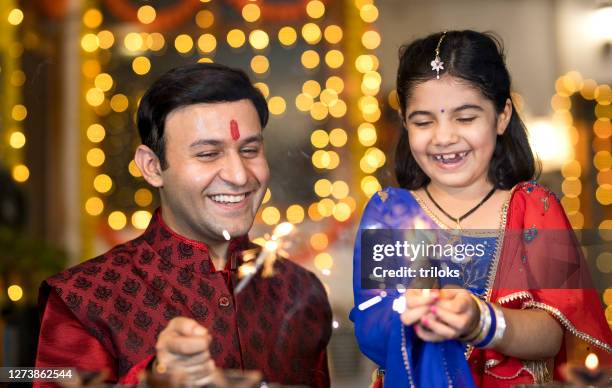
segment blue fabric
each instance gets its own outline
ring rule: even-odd
[[[426,342],[419,339],[414,332],[412,327],[407,327],[402,324],[398,313],[392,310],[393,301],[401,295],[396,289],[386,289],[381,301],[366,309],[360,310],[359,305],[381,294],[380,290],[361,289],[361,232],[365,229],[438,229],[437,224],[426,215],[409,191],[395,188],[388,188],[374,195],[365,208],[355,242],[353,261],[353,282],[355,306],[350,313],[350,319],[354,322],[357,341],[362,352],[369,358],[385,370],[384,388],[409,387],[411,382],[417,387],[475,387],[464,353],[466,349],[462,343],[454,340],[437,343]],[[486,243],[485,256],[468,264],[461,264],[448,261],[447,266],[460,269],[462,275],[458,283],[478,295],[484,295],[487,277],[495,248],[495,237],[470,237],[472,243],[477,242]],[[407,366],[402,351],[402,329],[404,333]],[[441,279],[440,285],[444,286],[450,282]]]

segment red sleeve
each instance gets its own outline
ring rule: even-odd
[[[315,388],[330,388],[330,378],[329,374],[328,361],[326,351],[322,351],[320,355],[315,372]]]

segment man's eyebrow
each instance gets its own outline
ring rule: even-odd
[[[194,148],[200,146],[206,145],[217,146],[221,145],[223,142],[219,140],[209,139],[199,139],[190,144],[189,148]]]
[[[242,144],[246,144],[256,142],[263,142],[263,135],[261,134],[257,134],[243,139],[240,143]]]

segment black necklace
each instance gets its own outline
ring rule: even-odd
[[[473,213],[487,201],[493,194],[497,190],[494,186],[479,203],[464,214],[460,217],[456,218],[452,216],[443,209],[434,199],[428,190],[426,185],[424,189],[428,197],[437,208],[439,210],[447,217],[452,220],[456,222],[458,230],[462,228],[461,227],[460,222],[469,216]]]

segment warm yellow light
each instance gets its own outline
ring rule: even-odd
[[[388,95],[388,102],[391,107],[396,110],[400,110],[400,109],[397,92],[396,90],[392,90]]]
[[[128,165],[128,170],[131,175],[138,178],[138,177],[142,177],[142,174],[140,170],[133,159],[132,159]]]
[[[333,265],[333,259],[331,255],[327,253],[323,252],[315,256],[314,261],[314,265],[318,270],[331,269]]]
[[[92,148],[87,152],[86,159],[89,165],[93,167],[98,167],[102,165],[104,163],[105,159],[105,155],[101,148]]]
[[[252,58],[252,59],[250,64],[253,71],[254,72],[258,74],[263,74],[267,72],[269,68],[269,62],[268,58],[262,55],[257,55]]]
[[[605,85],[599,85],[596,89],[594,93],[594,96],[597,102],[602,105],[610,105],[612,102],[612,89],[609,85],[603,84]]]
[[[15,181],[18,182],[22,183],[28,180],[30,175],[30,171],[29,171],[28,167],[22,164],[21,164],[14,166],[12,170],[12,176]]]
[[[148,5],[144,5],[139,8],[137,12],[137,17],[140,22],[144,24],[149,24],[153,22],[156,18],[156,11],[153,7]]]
[[[346,114],[347,110],[347,106],[345,102],[342,100],[338,99],[333,105],[329,107],[329,112],[332,117],[338,118],[342,117]]]
[[[365,194],[369,197],[371,196],[378,191],[382,189],[381,188],[380,184],[376,178],[372,176],[367,176],[362,179],[361,184],[361,188],[364,193]]]
[[[193,46],[193,41],[191,37],[189,35],[185,34],[179,34],[175,39],[174,44],[176,49],[179,53],[184,54],[188,53],[192,50]]]
[[[567,214],[572,214],[578,212],[580,209],[580,199],[578,198],[571,198],[563,196],[561,200],[561,205],[562,203],[563,208]]]
[[[105,131],[104,127],[99,124],[96,123],[89,126],[87,130],[87,135],[88,139],[92,142],[97,143],[101,142],[105,137]]]
[[[142,188],[137,190],[134,194],[134,201],[138,206],[143,207],[149,206],[152,202],[153,200],[153,196],[150,190],[145,188]]]
[[[128,51],[133,52],[138,51],[143,49],[144,43],[142,36],[138,33],[134,32],[130,32],[125,36],[124,41],[124,45]]]
[[[594,164],[596,168],[600,171],[605,171],[609,170],[612,166],[612,157],[609,151],[600,151],[595,154],[595,155],[593,159]]]
[[[205,29],[211,27],[214,23],[214,15],[211,11],[207,10],[200,10],[196,15],[196,23],[200,28]]]
[[[349,206],[345,203],[339,203],[334,207],[333,212],[333,217],[337,220],[341,222],[343,222],[349,219],[351,214],[351,210]]]
[[[320,18],[324,15],[325,11],[325,5],[319,0],[311,0],[313,1],[309,1],[306,7],[306,11],[308,15],[309,16],[314,19],[316,19]]]
[[[99,39],[97,35],[92,33],[88,33],[83,36],[81,40],[81,46],[85,52],[92,52],[96,51],[99,47]]]
[[[612,118],[612,105],[603,105],[598,103],[595,108],[595,115],[597,119],[602,118]]]
[[[314,221],[318,221],[322,219],[324,217],[319,213],[318,208],[318,203],[315,202],[308,206],[308,215],[310,219]]]
[[[309,95],[313,98],[314,98],[318,97],[321,91],[321,87],[319,83],[317,81],[313,80],[308,80],[303,84],[302,88],[302,92]]]
[[[321,92],[320,96],[320,100],[324,105],[329,107],[334,105],[338,100],[338,96],[336,92],[334,90],[330,89],[326,89]]]
[[[362,36],[362,37],[361,41],[363,46],[367,49],[372,50],[376,49],[380,44],[381,43],[381,39],[380,35],[377,31],[371,30],[370,31],[366,31]]]
[[[329,164],[329,156],[327,152],[323,150],[316,150],[311,157],[311,161],[313,165],[317,168],[322,169],[326,168]]]
[[[551,105],[552,109],[557,110],[570,110],[571,106],[571,102],[570,98],[566,96],[562,96],[558,94],[555,94],[551,99]]]
[[[137,229],[143,230],[147,228],[152,217],[152,215],[149,211],[143,210],[138,210],[132,214],[131,221],[132,225]]]
[[[322,198],[328,197],[332,192],[332,183],[327,179],[320,179],[315,182],[314,189],[314,191],[316,195]]]
[[[227,33],[227,41],[230,46],[234,48],[238,48],[245,44],[246,38],[244,32],[238,29],[233,29]]]
[[[329,241],[327,235],[323,233],[314,233],[310,238],[310,244],[314,250],[322,250],[326,249],[329,243]]]
[[[212,52],[216,49],[217,43],[215,36],[211,34],[206,33],[208,34],[202,34],[198,40],[197,45],[198,45],[198,49],[203,53],[208,53]]]
[[[360,161],[360,167],[361,171],[367,174],[371,174],[375,172],[378,168],[377,168],[375,160],[366,156],[363,156]]]
[[[602,139],[606,139],[612,135],[612,125],[610,119],[611,118],[600,118],[595,121],[595,122],[593,126],[593,129],[597,137],[601,138]]]
[[[314,131],[313,132],[310,139],[313,146],[317,148],[322,148],[326,147],[329,141],[329,138],[327,132],[323,130],[319,129]]]
[[[87,60],[85,60],[82,66],[82,71],[83,75],[89,78],[93,78],[98,74],[100,73],[100,64],[98,61],[91,59]]]
[[[300,111],[305,112],[310,110],[314,102],[314,100],[309,94],[301,93],[296,97],[295,102],[296,106]]]
[[[249,42],[253,48],[258,49],[263,49],[267,47],[269,43],[269,39],[268,35],[265,31],[257,29],[252,31],[249,35]]]
[[[295,29],[291,27],[287,26],[285,26],[280,29],[278,33],[278,38],[281,44],[285,46],[289,46],[293,45],[296,41],[297,37],[297,33]]]
[[[320,201],[319,201],[317,205],[317,209],[320,215],[324,217],[328,217],[332,215],[333,213],[334,205],[335,207],[334,201],[328,198],[325,198]]]
[[[11,77],[10,81],[13,86],[17,87],[21,87],[25,83],[26,79],[25,73],[23,71],[19,70],[14,70],[11,75]]]
[[[21,132],[20,131],[16,131],[11,134],[11,135],[9,139],[9,143],[12,148],[19,149],[23,147],[26,143],[26,139],[25,135]]]
[[[281,97],[280,96],[276,96],[271,98],[268,102],[268,106],[271,113],[275,115],[279,115],[285,112],[286,108],[286,104],[285,100]]]
[[[107,49],[113,46],[115,39],[113,33],[107,30],[103,30],[97,33],[99,47],[103,49]]]
[[[346,182],[340,180],[335,182],[334,182],[331,189],[331,194],[334,198],[339,199],[343,199],[347,197],[350,191],[349,186]]]
[[[319,64],[320,60],[319,54],[316,51],[312,50],[307,50],[302,54],[301,58],[301,62],[304,67],[308,69],[312,69],[316,68]]]
[[[268,85],[262,82],[258,82],[254,84],[254,88],[255,87],[260,90],[260,91],[265,98],[268,98],[270,92],[269,89]]]
[[[286,217],[288,221],[294,224],[296,224],[301,223],[304,219],[305,214],[304,209],[299,205],[295,204],[288,207],[286,213]]]
[[[378,66],[378,60],[376,56],[370,55],[364,55],[357,56],[355,63],[355,67],[359,72],[364,73],[377,70]]]
[[[341,147],[345,145],[347,143],[348,137],[347,133],[341,128],[335,128],[330,132],[329,136],[329,140],[332,145],[336,147]]]
[[[328,151],[327,154],[329,159],[329,163],[327,164],[326,168],[330,170],[334,169],[338,167],[340,162],[340,158],[338,153],[334,151]]]
[[[567,126],[558,122],[551,122],[545,119],[540,120],[534,120],[528,124],[529,132],[529,141],[532,148],[542,162],[542,167],[545,172],[557,170],[569,160],[573,159],[574,148],[571,142],[569,130]],[[564,120],[563,118],[557,117],[558,120]],[[560,114],[560,110],[555,114]],[[570,112],[565,112],[570,116]]]
[[[341,51],[337,50],[331,50],[325,54],[325,61],[327,65],[328,66],[333,69],[339,68],[343,63],[344,61],[344,57]]]
[[[385,163],[386,161],[386,157],[384,153],[379,149],[375,147],[373,147],[368,149],[365,153],[365,155],[368,159],[370,164],[374,165],[378,168],[382,167]]]
[[[94,178],[94,184],[93,182],[94,188],[95,190],[101,193],[105,193],[111,190],[113,184],[112,180],[108,175],[104,174],[100,174]]]
[[[261,214],[263,222],[267,224],[268,225],[273,225],[277,224],[280,220],[280,211],[275,207],[269,206],[271,207],[268,207],[264,208]]]
[[[343,91],[344,87],[344,82],[341,77],[336,76],[332,76],[327,79],[326,84],[326,88],[334,90],[338,94],[339,94]]]
[[[12,284],[14,285],[9,286],[7,290],[7,294],[10,300],[14,302],[16,302],[20,300],[23,296],[23,292],[22,288],[18,285]]]
[[[314,102],[311,108],[310,114],[311,112],[311,117],[316,120],[322,120],[326,118],[329,112],[327,106],[325,105],[321,102]]]
[[[361,19],[365,22],[367,23],[371,23],[375,22],[378,18],[379,14],[378,10],[376,6],[372,4],[366,4],[359,10]]]
[[[580,164],[577,160],[573,160],[568,162],[562,167],[561,172],[564,178],[579,178],[581,175],[581,171],[582,169]]]
[[[596,261],[596,265],[599,271],[603,273],[608,273],[612,272],[612,253],[610,252],[603,252],[597,257]],[[612,296],[612,295],[609,294],[608,299]],[[604,299],[606,297],[605,293],[604,295]],[[612,290],[608,289],[608,290],[612,291]]]
[[[91,8],[86,11],[83,15],[82,21],[83,20],[84,25],[89,28],[94,29],[99,27],[103,21],[103,16],[99,9]]]
[[[250,3],[245,5],[242,9],[242,17],[248,22],[253,22],[257,21],[260,17],[261,16],[261,12],[260,8],[257,4],[253,3]]]
[[[364,6],[373,4],[374,0],[354,0],[354,3],[357,9],[359,9],[359,10],[364,7]]]
[[[361,111],[365,114],[371,114],[375,112],[379,109],[378,102],[378,101],[375,97],[371,96],[362,96],[358,101],[358,106]]]
[[[588,369],[592,371],[597,369],[599,365],[599,361],[597,356],[595,353],[591,353],[586,357],[585,362],[585,367]]]
[[[128,109],[129,103],[128,99],[125,95],[121,94],[116,94],[111,98],[110,103],[111,109],[116,112],[123,112]]]
[[[612,204],[612,184],[603,184],[597,188],[596,193],[596,197],[597,201],[603,205],[608,205]]]
[[[117,230],[119,230],[124,229],[127,223],[127,219],[124,213],[120,211],[114,211],[108,215],[108,224],[112,229]]]
[[[365,88],[372,90],[378,90],[382,81],[381,75],[377,72],[375,71],[371,71],[364,74],[362,83]]]
[[[583,79],[580,73],[576,71],[571,71],[561,78],[566,91],[572,94],[578,91],[582,88]]]
[[[10,11],[8,15],[7,20],[11,25],[16,25],[14,26],[21,24],[24,18],[24,14],[22,10],[17,8],[15,8]]]
[[[109,74],[105,73],[101,73],[95,77],[94,84],[95,86],[105,92],[110,90],[112,88],[113,84],[113,79]]]
[[[312,44],[318,44],[322,37],[322,33],[318,25],[314,23],[306,23],[302,28],[301,32],[304,39],[307,43]]]
[[[149,59],[147,57],[143,56],[137,56],[132,62],[132,68],[135,74],[139,75],[143,75],[148,73],[150,71],[151,67],[151,63]],[[112,105],[112,99],[111,101],[111,107]]]
[[[91,197],[86,201],[85,205],[85,209],[88,214],[92,216],[97,216],[101,214],[103,212],[104,208],[104,204],[102,200],[100,198],[96,197]]]
[[[265,204],[270,201],[272,194],[270,189],[268,188],[267,187],[266,192],[262,201],[262,204]]]
[[[582,188],[581,181],[577,178],[567,178],[563,180],[562,185],[562,192],[567,196],[571,198],[579,196],[581,192]]]
[[[104,93],[101,89],[97,88],[92,88],[87,91],[86,96],[86,101],[87,101],[89,105],[96,107],[96,106],[100,106],[103,102],[105,97],[104,98]]]
[[[340,26],[334,25],[328,25],[324,30],[324,36],[325,40],[331,44],[336,44],[340,42],[342,40],[343,36],[343,31]]]

